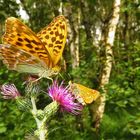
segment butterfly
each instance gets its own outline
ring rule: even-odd
[[[92,102],[97,100],[97,99],[100,95],[99,91],[86,87],[80,84],[76,83],[69,82],[70,87],[70,91],[75,95],[77,100],[82,104],[84,105],[89,104],[93,103]]]
[[[48,78],[56,74],[60,71],[60,67],[58,66],[58,62],[59,62],[63,52],[65,46],[67,35],[67,23],[65,17],[62,15],[53,19],[53,20],[47,27],[43,28],[40,32],[36,34],[28,27],[15,17],[9,17],[6,21],[5,29],[5,33],[3,37],[3,44],[0,44],[0,59],[2,59],[3,63],[11,70],[15,70],[19,72],[26,73],[28,73],[42,77]]]

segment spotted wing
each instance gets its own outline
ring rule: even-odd
[[[17,53],[24,52],[30,55],[31,56],[33,56],[38,59],[42,63],[44,63],[44,67],[52,67],[52,63],[51,58],[48,51],[47,50],[43,44],[40,40],[31,29],[30,30],[27,26],[17,19],[13,17],[9,17],[6,21],[6,29],[5,33],[3,37],[3,43],[5,44],[9,44],[15,47],[11,47],[10,50],[17,48],[18,50],[22,50]],[[10,54],[8,55],[9,59],[10,59]]]
[[[36,57],[25,51],[20,49],[15,46],[14,46],[7,44],[0,44],[0,59],[2,59],[3,63],[9,68],[7,69],[14,70],[21,72],[24,72],[32,74],[38,75],[42,73],[47,69],[43,67],[43,64],[41,60]]]
[[[62,16],[59,16],[55,18],[54,19],[49,25],[41,30],[37,35],[42,42],[45,46],[49,53],[53,62],[54,67],[56,64],[57,66],[57,64],[60,59],[62,55],[62,51],[63,52],[66,41],[67,35],[67,25],[65,17],[61,15]]]

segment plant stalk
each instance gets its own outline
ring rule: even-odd
[[[36,134],[39,139],[40,140],[46,140],[47,134],[47,128],[45,127],[45,123],[44,118],[40,120],[37,116],[37,112],[38,112],[36,105],[35,98],[33,95],[31,98],[32,105],[32,109],[31,112],[35,120],[37,125],[37,129],[35,134],[35,136]]]

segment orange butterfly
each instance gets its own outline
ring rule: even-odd
[[[97,100],[97,99],[100,95],[99,91],[92,89],[91,89],[80,84],[74,83],[69,82],[70,86],[70,89],[72,92],[76,97],[78,101],[84,105],[92,103],[92,102]]]
[[[19,20],[13,17],[9,17],[6,21],[6,29],[5,33],[3,37],[3,44],[0,44],[0,59],[2,59],[3,63],[11,70],[15,70],[19,72],[32,74],[37,75],[40,77],[50,78],[49,77],[55,74],[58,74],[60,68],[58,65],[58,63],[62,55],[66,41],[67,35],[67,26],[65,17],[61,15],[55,18],[54,19],[49,25],[36,34],[29,28]]]

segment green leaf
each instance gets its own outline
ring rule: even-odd
[[[6,132],[7,128],[4,123],[0,123],[0,133],[2,133]]]

